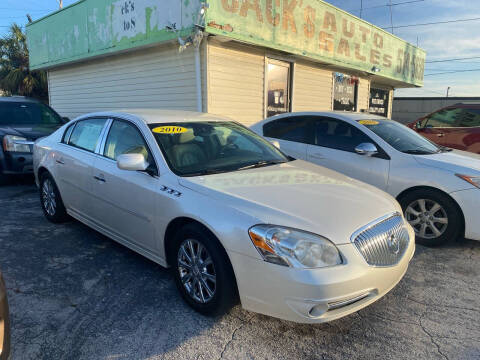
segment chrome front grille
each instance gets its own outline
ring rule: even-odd
[[[352,237],[353,242],[366,261],[369,265],[383,267],[392,266],[398,263],[403,256],[409,244],[409,234],[404,221],[401,215],[397,213],[380,219],[373,223],[366,226],[355,233]]]

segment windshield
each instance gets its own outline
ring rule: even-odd
[[[403,125],[392,120],[360,120],[358,122],[366,127],[380,137],[395,149],[404,153],[424,155],[437,153],[441,151],[441,148],[431,142],[414,131]]]
[[[180,176],[194,176],[233,171],[276,164],[290,161],[287,157],[271,144],[250,130],[234,122],[207,122],[199,122],[156,124],[149,125],[161,149],[168,164],[174,173]]]
[[[58,114],[57,114],[44,104],[39,103],[17,102],[0,102],[0,124],[3,125],[57,125],[61,125],[64,123]]]

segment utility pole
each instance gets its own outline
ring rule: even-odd
[[[59,9],[62,9],[63,7],[63,0],[57,0],[57,1],[59,4]]]
[[[393,7],[392,0],[389,0],[389,4],[388,4],[390,11],[391,30],[392,35],[394,33],[393,20]]]
[[[359,16],[362,20],[363,6],[363,0],[360,0],[360,16]]]

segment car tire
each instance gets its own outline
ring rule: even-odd
[[[176,285],[182,297],[188,305],[201,314],[209,316],[215,316],[222,315],[229,311],[238,301],[237,286],[233,270],[225,251],[217,239],[199,224],[188,224],[180,229],[176,235],[175,242],[170,257]]]
[[[445,244],[450,241],[458,239],[461,235],[463,230],[463,220],[460,209],[453,199],[439,191],[428,189],[419,189],[408,193],[399,200],[406,219],[414,229],[416,234],[416,242],[426,246],[439,246]]]
[[[45,172],[40,177],[40,199],[42,208],[45,216],[50,222],[55,223],[61,223],[70,219],[67,213],[60,194],[57,186],[53,178],[49,173]]]

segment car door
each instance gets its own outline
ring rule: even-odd
[[[444,143],[445,146],[475,153],[480,153],[480,109],[464,108],[455,125],[455,127],[450,128],[445,132]]]
[[[66,131],[56,154],[55,164],[56,180],[65,205],[67,209],[83,217],[89,217],[90,211],[90,206],[93,200],[92,190],[92,166],[96,157],[95,153],[100,145],[103,132],[105,131],[107,119],[99,118],[91,118],[74,122]]]
[[[307,145],[313,143],[313,123],[311,117],[307,116],[292,116],[278,119],[265,123],[262,130],[263,135],[271,141],[277,141],[280,146],[280,149],[285,153],[297,159],[307,160]]]
[[[153,221],[156,214],[156,196],[159,185],[157,176],[158,172],[157,167],[142,133],[136,125],[129,121],[114,119],[109,128],[104,144],[100,150],[100,154],[94,161],[92,174],[93,184],[93,189],[96,199],[93,205],[92,213],[96,221],[107,231],[129,242],[151,251],[156,251],[155,228]],[[120,154],[141,153],[150,164],[149,172],[129,171],[118,169],[116,160]]]
[[[343,120],[327,117],[316,117],[314,127],[315,143],[312,145],[308,145],[307,154],[308,161],[334,170],[377,187],[383,190],[387,190],[390,165],[390,161],[388,155],[367,135],[359,129]],[[354,148],[363,143],[371,143],[375,145],[379,152],[373,156],[359,155]]]
[[[437,144],[444,146],[446,146],[446,140],[445,138],[447,134],[453,134],[457,132],[455,125],[461,116],[463,110],[459,108],[444,108],[427,116],[423,122],[417,127],[417,132]]]

